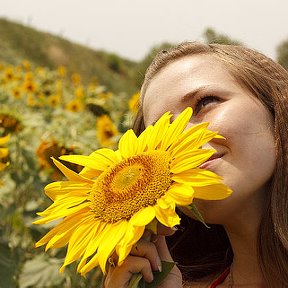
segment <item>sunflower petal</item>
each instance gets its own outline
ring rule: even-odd
[[[93,169],[102,171],[106,169],[107,167],[107,158],[104,158],[102,154],[97,154],[96,152],[93,156],[77,155],[65,155],[58,157],[62,160],[70,162],[76,164]]]
[[[185,206],[191,204],[193,199],[194,193],[194,191],[192,187],[184,184],[174,183],[169,189],[166,193],[165,197],[170,197],[172,201],[176,203],[176,205]]]
[[[108,242],[106,239],[101,243],[97,252],[99,261],[99,265],[104,274],[105,272],[106,274],[106,265],[108,257],[112,254],[118,244],[125,234],[128,225],[126,221],[119,221],[119,223],[116,223],[111,227],[110,234],[114,236],[110,238]]]
[[[154,207],[156,215],[156,217],[160,223],[161,223],[165,226],[169,227],[173,227],[180,224],[180,219],[179,217],[173,208],[171,207],[164,209],[159,206],[160,205],[155,205]]]
[[[166,150],[167,150],[170,145],[176,141],[179,136],[187,126],[188,123],[192,115],[192,109],[191,107],[187,107],[170,125],[164,139],[163,140],[161,144],[161,149]]]
[[[142,132],[138,138],[138,143],[137,154],[144,152],[147,150],[147,146],[150,140],[153,129],[153,126],[150,125]]]
[[[94,226],[93,237],[93,241],[90,242],[87,246],[84,254],[82,259],[85,259],[89,257],[96,252],[99,246],[99,244],[102,240],[102,239],[108,235],[110,230],[109,229],[110,226],[106,227],[108,226],[104,223],[100,221],[96,222],[98,223],[97,226]],[[81,267],[79,267],[79,272],[81,269]]]
[[[221,200],[229,196],[232,192],[231,188],[230,190],[226,185],[220,183],[220,184],[204,186],[202,187],[194,187],[195,194],[194,195],[195,198],[207,200]]]
[[[77,267],[77,272],[81,273],[81,275],[84,275],[96,266],[99,265],[98,254],[96,253],[98,248],[101,241],[109,236],[110,229],[110,225],[106,225],[106,224],[100,221],[98,221],[98,226],[94,225],[94,231],[91,232],[93,241],[90,241],[87,246],[84,254]],[[89,260],[89,262],[87,258],[93,255]]]
[[[130,220],[131,225],[138,226],[145,226],[152,221],[155,217],[155,211],[153,207],[149,206],[142,209],[133,215]]]
[[[172,173],[177,174],[187,170],[195,168],[209,159],[215,152],[216,151],[211,149],[207,150],[201,149],[197,149],[184,154],[177,158],[172,161],[171,165],[171,169],[170,169]]]
[[[42,212],[36,214],[40,215],[47,216],[43,218],[35,221],[32,223],[37,224],[44,224],[50,222],[59,218],[62,218],[70,215],[79,211],[84,208],[89,206],[91,204],[86,202],[71,208],[66,208],[67,204],[65,202],[65,204],[60,206],[60,205],[53,210],[48,212],[45,210]]]
[[[87,196],[90,191],[91,191],[91,185],[87,183],[74,181],[61,181],[57,182],[53,182],[47,185],[44,189],[45,193],[51,200],[55,201],[57,197],[62,196],[68,194],[73,195],[71,194]]]
[[[82,276],[84,276],[95,267],[99,265],[99,263],[98,254],[96,254],[87,262],[85,258],[86,264],[84,265],[83,266],[84,262],[82,262],[80,268],[81,268],[80,272]]]
[[[223,179],[219,176],[211,171],[198,168],[197,168],[182,172],[172,175],[171,178],[172,180],[178,183],[182,183],[185,184],[190,185],[193,187],[200,187],[208,185],[217,184]]]
[[[102,148],[95,151],[88,156],[92,158],[93,158],[101,163],[101,166],[99,166],[99,169],[93,169],[86,167],[85,166],[79,174],[90,179],[99,176],[104,170],[113,165],[114,165],[120,161],[121,161],[121,157],[120,153],[117,152],[119,151],[114,151],[110,149],[106,148]]]
[[[131,250],[133,245],[138,242],[138,241],[143,235],[145,230],[145,226],[134,226],[129,223],[125,234],[121,241],[120,241],[116,247],[116,252],[119,258],[118,259],[118,265],[121,265],[126,258],[129,254]]]
[[[86,178],[84,178],[81,176],[80,176],[75,172],[66,167],[66,166],[54,158],[52,156],[52,159],[54,163],[61,172],[63,173],[66,178],[72,181],[89,182],[93,183],[92,181]]]
[[[51,230],[42,238],[35,244],[35,247],[39,247],[46,244],[47,243],[45,250],[47,250],[52,247],[57,248],[65,246],[68,242],[76,226],[77,227],[81,222],[81,220],[87,211],[87,209],[83,209],[80,213],[76,213],[67,217],[63,220],[55,227]]]
[[[149,140],[147,144],[148,148],[148,152],[150,150],[155,150],[161,141],[165,138],[166,138],[166,134],[170,123],[170,121],[172,114],[169,113],[171,112],[166,112],[155,124],[150,134],[151,135]]]
[[[121,138],[119,142],[119,149],[120,153],[124,159],[125,159],[131,156],[135,155],[135,151],[137,151],[138,145],[138,139],[132,129],[129,129]]]
[[[83,255],[88,244],[92,239],[93,233],[91,233],[94,227],[95,223],[88,219],[85,220],[87,221],[82,221],[81,225],[79,225],[77,229],[75,229],[69,241],[69,243],[65,260],[63,265],[61,269],[62,269],[66,266],[75,261]]]
[[[216,136],[220,136],[215,132],[214,132],[207,130],[207,126],[210,124],[205,122],[191,127],[183,132],[175,142],[171,146],[168,150],[171,151],[171,155],[174,157],[180,153],[187,151],[194,150],[199,148],[204,144],[208,142],[214,138],[219,138]]]

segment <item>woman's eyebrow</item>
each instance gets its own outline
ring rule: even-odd
[[[208,92],[211,93],[220,93],[220,92],[224,94],[224,93],[228,93],[230,92],[218,86],[214,85],[202,85],[204,86],[200,86],[187,93],[181,97],[180,101],[183,102],[191,101],[198,93]]]
[[[204,86],[200,86],[187,93],[181,97],[181,102],[186,102],[187,100],[191,100],[193,98],[199,93],[205,91],[210,88],[215,86],[207,85],[202,85]]]

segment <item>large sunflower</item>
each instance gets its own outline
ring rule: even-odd
[[[180,223],[180,219],[175,210],[176,205],[185,206],[191,204],[194,198],[213,200],[222,199],[230,195],[231,190],[221,183],[221,178],[210,171],[204,170],[197,167],[211,157],[215,151],[201,149],[202,145],[212,139],[221,137],[216,132],[212,132],[207,129],[208,123],[202,123],[185,130],[192,113],[192,108],[186,108],[177,119],[170,124],[171,113],[167,112],[158,120],[154,126],[148,126],[142,134],[137,138],[132,130],[128,130],[120,140],[117,152],[106,148],[99,149],[88,156],[76,155],[61,156],[60,159],[84,166],[83,170],[78,174],[72,171],[58,161],[53,159],[54,163],[68,179],[68,181],[55,182],[45,186],[45,193],[55,202],[44,211],[38,214],[44,218],[33,222],[37,224],[43,224],[59,218],[65,218],[36,244],[36,247],[46,244],[46,249],[63,247],[68,244],[67,254],[61,271],[69,264],[81,258],[76,271],[84,275],[94,267],[99,265],[104,274],[107,260],[113,253],[117,253],[119,266],[130,252],[132,247],[142,236],[146,226],[156,219],[165,226],[172,227]]]

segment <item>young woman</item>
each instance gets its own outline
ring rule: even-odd
[[[233,190],[232,196],[220,201],[195,201],[197,206],[210,229],[194,220],[190,211],[179,209],[182,218],[181,229],[175,232],[160,226],[157,238],[152,241],[140,240],[132,250],[130,255],[120,267],[110,267],[104,284],[105,288],[127,288],[133,273],[141,272],[148,283],[153,280],[152,270],[161,270],[160,260],[174,260],[177,264],[161,284],[161,288],[196,287],[288,287],[288,99],[288,72],[278,64],[260,53],[244,47],[214,44],[209,45],[193,42],[185,42],[170,50],[160,52],[147,70],[141,92],[141,102],[133,130],[138,134],[148,125],[154,123],[164,112],[169,111],[176,117],[189,105],[194,110],[190,125],[203,122],[209,122],[209,129],[220,133],[225,139],[213,139],[204,148],[212,148],[217,151],[213,159],[203,164],[202,168],[210,170],[223,177],[223,182]],[[175,234],[170,237],[163,237],[171,234]]]

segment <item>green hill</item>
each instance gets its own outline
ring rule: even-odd
[[[100,84],[105,85],[111,92],[121,92],[134,93],[138,88],[137,71],[138,63],[122,58],[117,55],[103,51],[97,51],[81,45],[73,43],[63,38],[47,33],[39,31],[35,29],[6,19],[0,18],[0,62],[9,63],[15,65],[21,63],[24,59],[28,59],[34,66],[45,66],[54,69],[61,64],[66,67],[69,74],[77,72],[81,75],[84,83],[97,78]]]

